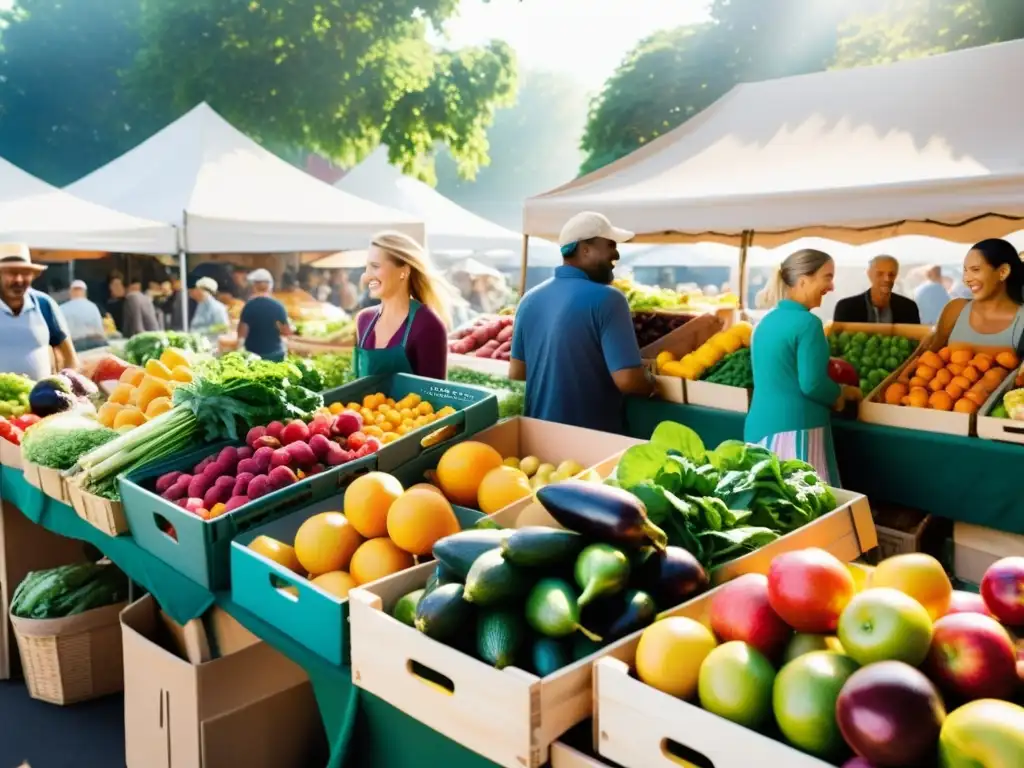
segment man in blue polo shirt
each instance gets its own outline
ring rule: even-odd
[[[608,219],[599,213],[583,212],[568,220],[559,238],[564,264],[556,269],[554,277],[525,294],[517,309],[511,351],[510,378],[526,382],[525,416],[613,433],[624,433],[624,395],[652,396],[655,381],[643,366],[630,311],[624,294],[610,285],[618,257],[617,244],[632,239],[633,233],[612,226]]]

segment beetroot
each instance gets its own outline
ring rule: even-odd
[[[163,493],[173,486],[183,473],[179,471],[180,472],[170,472],[157,479],[155,487],[158,493]]]
[[[218,486],[215,486],[207,491],[203,498],[203,507],[208,510],[212,509],[217,503],[224,503],[231,498],[232,487]]]
[[[175,484],[163,491],[162,496],[165,500],[176,502],[186,497],[188,487],[177,484]]]
[[[286,448],[279,448],[274,451],[271,460],[271,469],[281,466],[289,466],[292,461],[291,455]]]
[[[250,429],[246,435],[245,442],[247,446],[253,446],[258,439],[266,435],[267,431],[266,427],[258,426]]]
[[[344,411],[335,418],[332,427],[332,434],[346,438],[353,433],[359,431],[363,425],[363,421],[361,415],[353,411]]]
[[[246,493],[250,500],[256,500],[268,494],[272,490],[270,486],[268,475],[260,475],[253,478],[248,487]]]
[[[233,488],[235,483],[235,478],[228,475],[223,476],[219,477],[215,480],[214,487],[228,487]]]
[[[260,462],[253,458],[248,459],[244,459],[240,461],[237,468],[238,476],[262,474],[264,470],[260,465]]]
[[[215,480],[218,477],[224,474],[223,467],[215,460],[206,466],[200,476],[209,477]]]
[[[365,445],[369,447],[369,452],[374,453],[380,450],[382,446],[381,442],[377,438],[373,437],[369,437],[366,441]]]
[[[281,447],[282,443],[278,438],[269,435],[265,435],[252,443],[252,448],[258,451],[259,449],[266,448],[275,449]]]
[[[244,494],[237,494],[233,496],[226,502],[225,513],[231,512],[249,503],[250,499]]]
[[[239,459],[237,451],[237,448],[230,446],[223,448],[217,457],[217,462],[225,464],[230,464],[233,468],[237,463]]]
[[[321,435],[325,437],[330,437],[332,424],[332,419],[324,414],[319,414],[309,423],[309,430],[311,437],[315,435]]]
[[[287,487],[296,483],[298,479],[294,472],[288,466],[278,466],[271,471],[268,477],[270,488],[275,491]]]
[[[263,447],[256,450],[253,456],[253,460],[257,462],[258,468],[256,474],[264,474],[268,472],[271,467],[272,458],[275,448]]]
[[[211,456],[204,459],[195,466],[193,472],[196,475],[202,474],[215,460],[215,456]]]
[[[353,460],[354,454],[344,449],[336,443],[332,443],[326,458],[327,465],[332,467],[341,465]]]
[[[286,446],[296,442],[307,442],[310,436],[310,431],[306,424],[299,420],[293,420],[284,427],[281,434],[280,441]]]
[[[196,498],[201,500],[209,489],[214,486],[215,478],[204,473],[204,474],[194,476],[187,489],[187,493],[190,498]]]
[[[234,496],[238,496],[245,495],[248,489],[250,482],[254,479],[255,475],[250,473],[240,473],[237,477],[234,484],[232,494]]]
[[[345,447],[351,451],[356,451],[364,445],[368,438],[363,432],[355,432],[348,436]]]
[[[309,441],[309,446],[318,460],[323,460],[327,457],[331,441],[323,435],[319,434],[313,434]]]
[[[309,467],[316,463],[317,456],[308,444],[304,442],[292,442],[285,449],[289,454],[293,462],[301,467]]]
[[[283,429],[284,429],[284,424],[279,421],[272,421],[266,428],[266,436],[279,440]]]
[[[237,453],[239,461],[251,458],[254,454],[254,450],[248,446],[244,446],[237,449]]]

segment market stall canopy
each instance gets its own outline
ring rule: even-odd
[[[423,224],[413,216],[366,201],[325,184],[274,155],[232,126],[204,102],[127,153],[69,186],[67,191],[121,211],[180,226],[182,250],[197,253],[267,253],[364,247],[374,233],[385,228],[401,230],[421,241],[424,237]]]
[[[339,189],[382,205],[393,206],[425,223],[428,248],[435,252],[467,251],[474,252],[500,250],[520,252],[522,244],[522,235],[500,226],[460,206],[423,182],[406,175],[389,163],[387,147],[381,146],[334,185]]]
[[[1019,230],[1024,216],[1024,104],[1014,72],[1024,72],[1024,40],[880,66],[840,70],[738,86],[699,115],[620,160],[554,190],[526,201],[523,231],[532,236],[553,237],[571,215],[593,209],[610,217],[615,225],[637,232],[640,241],[683,242],[713,241],[741,246],[744,231],[754,231],[754,244],[771,247],[812,235],[855,244],[906,234],[931,235],[966,243]]]
[[[143,254],[176,253],[176,231],[169,224],[137,218],[76,197],[47,183],[0,158],[0,240],[22,242],[37,250],[70,251],[77,252],[98,251]]]
[[[311,263],[310,266],[317,269],[364,269],[366,265],[366,260],[369,253],[366,249],[345,251],[338,252],[319,259]]]
[[[618,249],[621,256],[620,267],[641,268],[712,267],[735,267],[737,259],[734,247],[710,243],[698,245],[654,245],[638,246],[620,245]]]
[[[466,258],[451,265],[447,271],[451,274],[465,273],[471,277],[488,277],[501,278],[502,276],[498,270],[472,258]]]

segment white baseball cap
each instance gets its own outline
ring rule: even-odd
[[[83,280],[77,279],[70,284],[69,289],[72,290],[79,289],[83,290],[87,290],[87,284]]]
[[[613,226],[607,217],[600,213],[587,211],[579,213],[568,220],[562,229],[559,238],[559,245],[563,247],[577,243],[584,240],[600,237],[619,243],[627,242],[635,236],[633,232]]]
[[[262,282],[273,283],[273,278],[270,272],[266,269],[260,268],[249,273],[247,277],[248,281],[252,283]]]
[[[212,294],[216,294],[218,287],[217,281],[210,277],[202,277],[195,282],[195,287],[206,291]]]

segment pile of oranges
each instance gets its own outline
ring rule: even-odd
[[[455,412],[454,408],[447,406],[435,411],[432,404],[422,399],[419,394],[411,393],[396,401],[383,393],[367,394],[360,402],[334,403],[323,410],[335,416],[347,410],[357,413],[361,416],[363,426],[361,430],[365,435],[379,439],[383,444],[387,444],[410,432],[434,422]]]
[[[98,413],[98,421],[104,426],[119,430],[127,430],[138,426],[172,409],[173,388],[193,380],[191,362],[187,353],[175,348],[167,348],[158,359],[151,359],[142,367],[132,367],[125,369],[117,385]]]
[[[969,414],[975,413],[1020,363],[1015,352],[1007,350],[992,354],[975,351],[968,346],[958,345],[924,353],[907,367],[897,380],[888,386],[884,394],[885,402],[891,405],[899,405]]]

